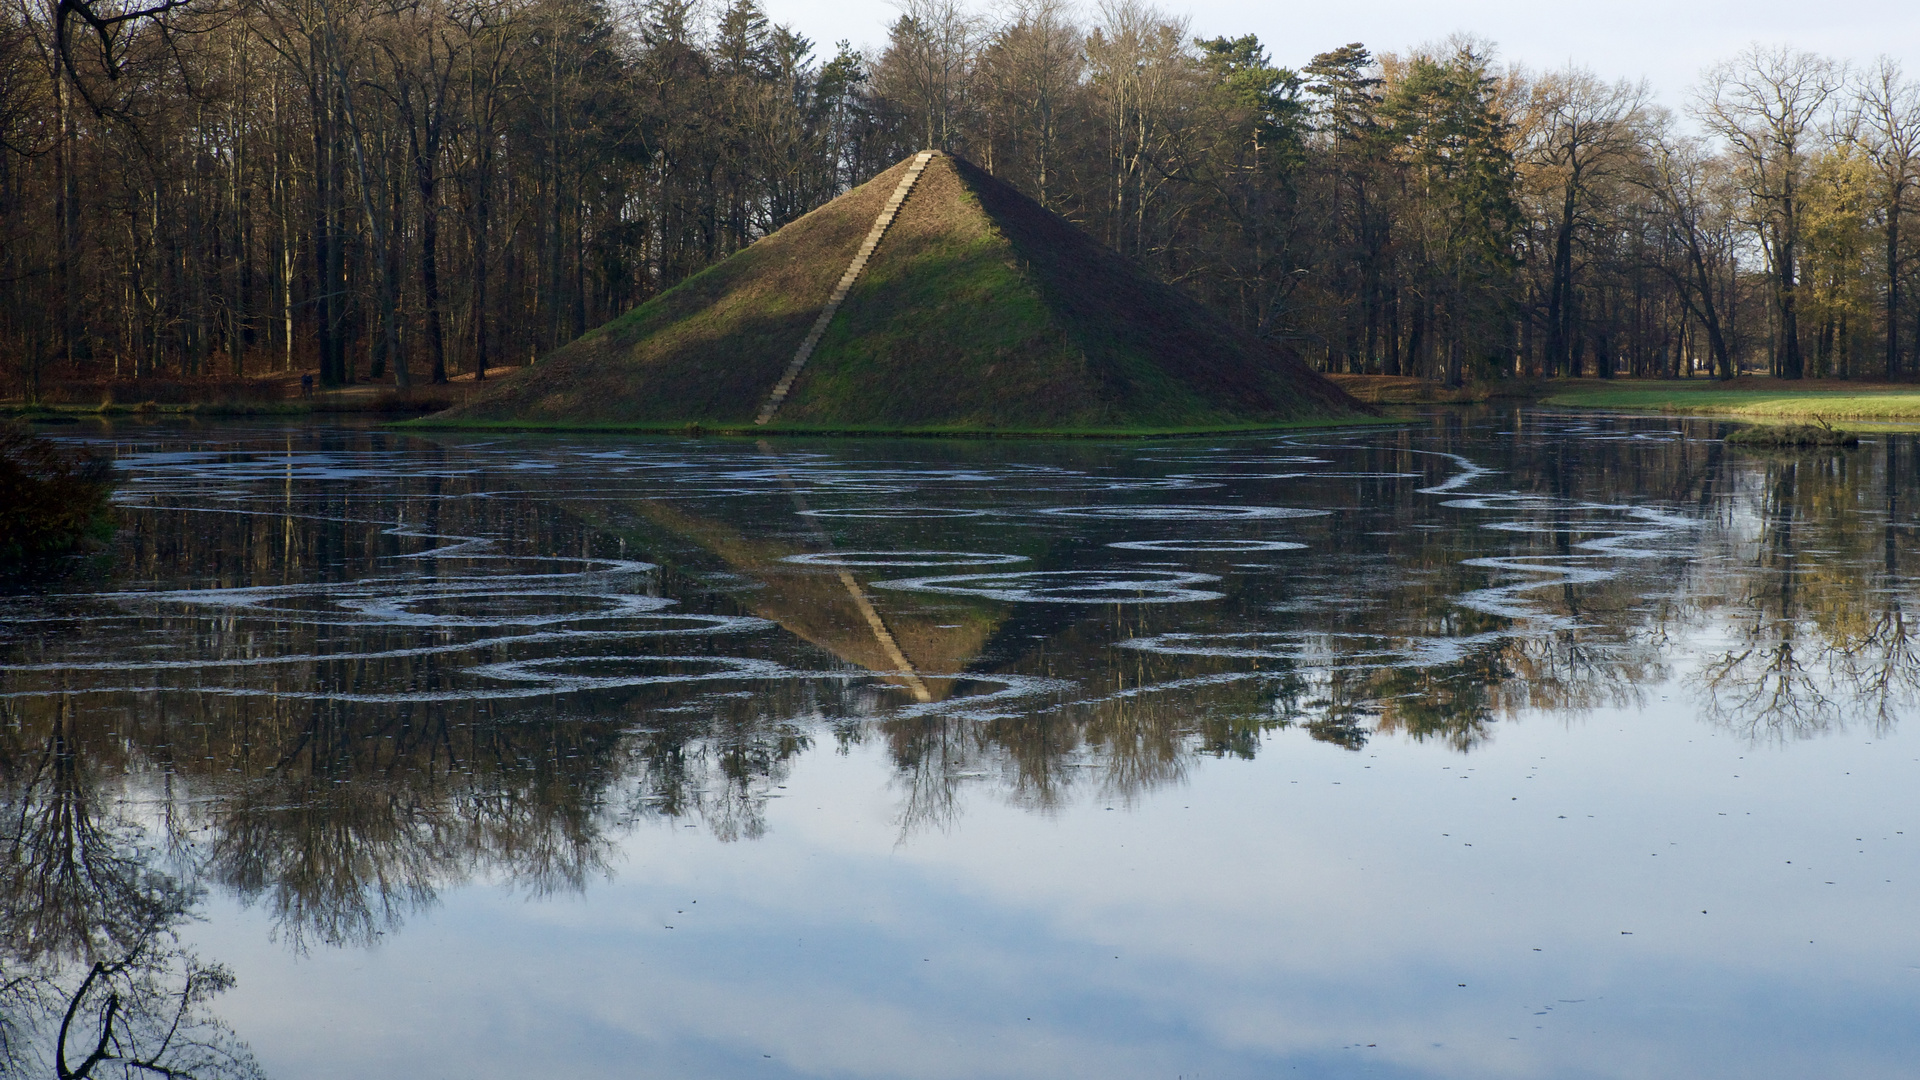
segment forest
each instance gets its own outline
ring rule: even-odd
[[[1419,376],[1449,383],[1571,376],[1907,379],[1920,371],[1920,254],[1910,222],[1920,181],[1920,89],[1891,58],[1862,69],[1787,47],[1754,46],[1707,70],[1681,103],[1659,103],[1644,84],[1501,62],[1492,43],[1466,37],[1398,52],[1337,44],[1295,71],[1276,65],[1257,37],[1197,38],[1186,19],[1128,0],[1079,9],[1059,0],[1015,0],[987,11],[952,0],[904,0],[877,49],[822,48],[740,0],[12,0],[0,9],[0,395],[35,399],[56,380],[247,379],[313,371],[326,387],[374,380],[404,388],[523,365],[764,236],[922,147],[964,155],[1249,331],[1290,346],[1326,372]]]

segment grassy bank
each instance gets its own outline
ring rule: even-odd
[[[395,423],[396,427],[412,430],[633,434],[740,437],[884,437],[1011,439],[1134,439],[1242,435],[1350,426],[1404,423],[1400,419],[1370,416],[1351,416],[1334,419],[1316,419],[1236,425],[1191,427],[1157,427],[992,429],[955,426],[896,426],[814,425],[771,423],[765,426],[736,423],[583,423],[425,418]]]
[[[489,382],[476,379],[472,372],[454,376],[444,383],[421,382],[402,390],[389,379],[331,388],[303,386],[302,375],[312,384],[314,371],[278,373],[258,378],[51,380],[42,384],[38,400],[27,401],[18,385],[0,393],[0,415],[35,421],[128,417],[184,419],[198,417],[286,417],[316,414],[422,414],[442,411],[461,404],[489,389]],[[523,370],[517,366],[489,367],[485,379],[496,380]]]
[[[300,416],[318,414],[364,414],[427,413],[445,410],[460,399],[454,395],[429,391],[400,392],[371,386],[340,391],[322,392],[305,399],[234,399],[177,403],[142,402],[138,403],[105,402],[97,405],[0,402],[0,415],[28,421],[69,420],[122,417],[171,418],[258,416]]]
[[[1815,380],[1795,381],[1749,378],[1728,383],[1694,382],[1635,382],[1588,380],[1558,384],[1541,404],[1553,406],[1726,418],[1769,423],[1829,420],[1892,426],[1920,425],[1920,386]]]
[[[129,416],[156,417],[283,415],[302,415],[317,411],[305,402],[269,401],[224,401],[217,402],[174,404],[143,403],[139,404],[105,404],[94,406],[62,404],[28,404],[16,402],[0,403],[0,416],[10,416],[20,420],[71,420]]]

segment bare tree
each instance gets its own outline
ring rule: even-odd
[[[1074,22],[1072,10],[1064,0],[1015,0],[1006,9],[1004,23],[995,31],[980,60],[983,75],[994,96],[995,115],[985,118],[989,135],[999,134],[1006,139],[1019,161],[997,161],[991,137],[987,149],[987,164],[991,172],[1017,172],[1030,179],[1035,198],[1048,207],[1058,202],[1062,125],[1080,90],[1085,64],[1082,36]]]
[[[1096,109],[1104,131],[1108,161],[1107,234],[1111,246],[1142,260],[1149,252],[1149,227],[1159,195],[1181,168],[1182,115],[1196,98],[1198,67],[1190,40],[1188,19],[1169,16],[1136,0],[1107,0],[1100,6],[1099,23],[1087,34],[1086,47]]]
[[[1776,318],[1775,373],[1786,378],[1802,378],[1804,367],[1798,324],[1798,262],[1801,233],[1802,190],[1809,161],[1817,147],[1820,122],[1845,80],[1842,67],[1813,53],[1753,45],[1738,56],[1708,70],[1706,85],[1696,93],[1692,113],[1708,130],[1725,142],[1741,164],[1741,182],[1755,213],[1754,225],[1772,267]]]
[[[1885,376],[1897,379],[1903,371],[1899,331],[1903,258],[1901,225],[1920,174],[1920,85],[1905,78],[1899,62],[1884,56],[1863,76],[1857,95],[1858,135],[1876,172],[1880,190],[1880,207],[1885,243],[1884,343]]]
[[[1645,170],[1639,179],[1653,199],[1655,220],[1660,223],[1681,258],[1662,262],[1661,269],[1674,284],[1681,302],[1705,331],[1712,368],[1721,380],[1735,377],[1735,366],[1728,328],[1728,305],[1738,280],[1731,221],[1726,214],[1724,164],[1696,139],[1675,135],[1667,122],[1659,124],[1650,140]]]
[[[973,67],[981,40],[982,19],[955,0],[900,0],[900,17],[889,27],[889,47],[875,70],[876,90],[900,104],[921,129],[921,148],[955,149],[960,135]]]
[[[1572,374],[1578,304],[1576,297],[1576,251],[1592,232],[1605,227],[1607,212],[1621,204],[1616,192],[1605,190],[1610,183],[1618,183],[1639,165],[1648,90],[1644,83],[1606,83],[1585,69],[1570,67],[1534,79],[1528,89],[1529,132],[1521,141],[1519,163],[1528,185],[1540,197],[1542,215],[1551,226],[1552,242],[1546,313],[1546,361],[1551,372]]]
[[[442,161],[448,132],[457,110],[456,77],[472,44],[442,3],[431,2],[409,7],[398,13],[404,24],[381,42],[393,80],[388,88],[407,142],[407,155],[419,202],[419,279],[426,326],[430,380],[439,384],[447,381],[446,346],[439,266]]]

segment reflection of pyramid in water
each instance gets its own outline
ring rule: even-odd
[[[851,664],[879,673],[921,701],[943,700],[955,693],[958,674],[980,653],[1006,615],[1003,605],[947,599],[919,603],[898,593],[884,598],[869,593],[851,572],[831,566],[791,562],[793,556],[822,554],[817,550],[745,535],[721,521],[691,514],[662,502],[649,501],[636,506],[651,522],[700,546],[757,586],[740,599],[750,612]]]
[[[1204,427],[1345,416],[1362,408],[1283,349],[1243,334],[1020,193],[959,158],[935,154],[889,223],[881,217],[915,163],[912,158],[555,353],[442,417],[454,421],[599,424],[751,426],[782,387],[773,428],[1097,429]],[[839,286],[845,303],[820,319]]]

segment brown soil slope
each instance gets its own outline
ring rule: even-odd
[[[930,163],[771,425],[772,429],[1081,430],[1206,427],[1335,418],[1366,409],[1280,348],[1239,332],[1178,291],[1153,280],[1058,216],[963,160],[940,154]],[[549,356],[543,362],[435,420],[484,423],[749,426],[906,168],[905,162]]]

